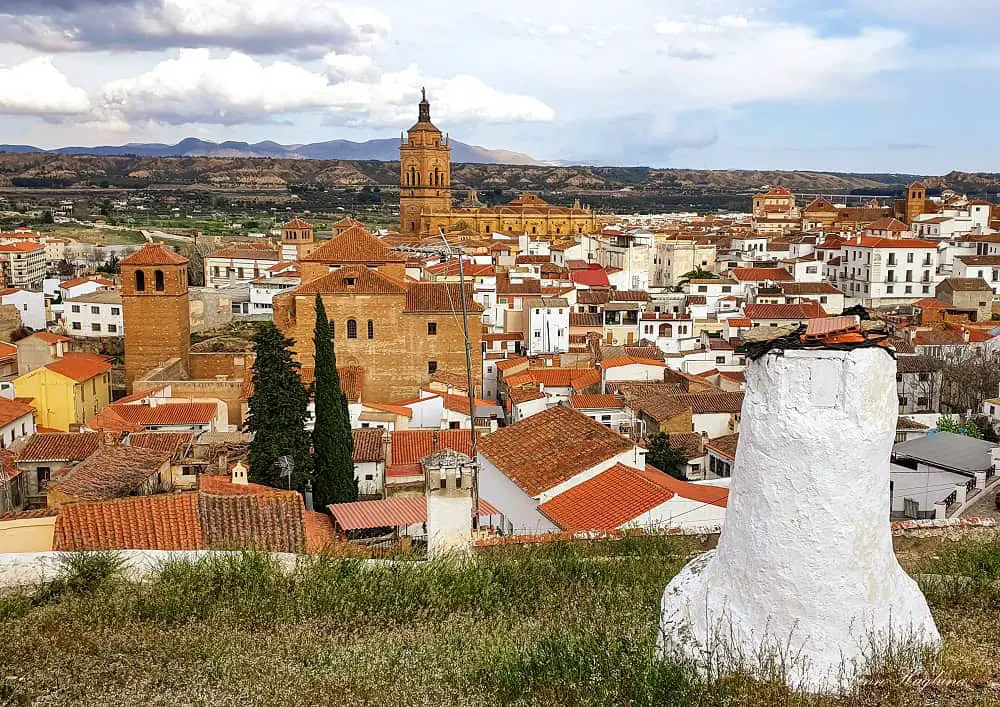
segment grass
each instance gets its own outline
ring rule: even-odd
[[[91,245],[111,246],[116,245],[141,245],[147,242],[138,230],[128,230],[93,228],[71,224],[50,224],[34,226],[38,231],[51,234],[56,237],[71,239],[78,242]]]
[[[923,675],[908,679],[909,665],[887,651],[873,656],[871,682],[843,697],[812,697],[790,691],[780,679],[780,665],[754,677],[741,670],[708,682],[689,666],[658,662],[653,655],[661,590],[692,554],[708,547],[696,538],[656,537],[620,541],[495,548],[483,553],[474,564],[401,562],[372,567],[359,561],[323,558],[301,562],[292,573],[283,572],[270,557],[254,554],[219,556],[197,563],[170,563],[143,584],[128,580],[114,554],[67,555],[61,577],[48,585],[0,599],[0,704],[137,704],[285,705],[334,703],[352,705],[827,705],[1000,704],[1000,693],[985,686],[1000,673],[1000,610],[995,582],[1000,572],[1000,545],[994,537],[940,546],[908,567],[919,576],[961,573],[966,584],[928,586],[932,607],[945,640],[944,652]]]

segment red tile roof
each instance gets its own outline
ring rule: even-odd
[[[51,333],[46,331],[38,332],[31,335],[31,336],[36,338],[49,344],[53,344],[62,342],[64,343],[73,341],[70,337]]]
[[[98,500],[115,498],[130,495],[148,479],[158,472],[170,459],[171,453],[147,449],[115,446],[101,448],[70,470],[62,473],[50,485],[50,489],[55,489],[72,498],[82,500]]]
[[[0,428],[12,423],[19,419],[35,412],[34,406],[16,400],[0,397]]]
[[[471,455],[471,438],[469,430],[404,430],[391,433],[391,461],[392,465],[418,464],[425,457],[437,450],[450,449],[466,455]],[[437,443],[435,448],[435,439]]]
[[[644,477],[683,498],[705,504],[713,505],[725,508],[728,502],[729,488],[705,484],[698,484],[682,481],[665,474],[654,467],[647,466],[644,473]]]
[[[819,304],[811,301],[794,304],[749,304],[744,307],[744,312],[747,318],[754,320],[786,319],[791,320],[805,320],[826,317],[826,313]]]
[[[886,217],[877,220],[871,223],[867,226],[866,230],[871,231],[881,231],[904,232],[909,230],[909,226],[894,218],[890,217]]]
[[[282,229],[291,229],[306,230],[313,229],[312,225],[297,217],[296,217],[282,226]],[[341,220],[337,224],[343,223],[345,220]]]
[[[851,247],[849,246],[869,248],[915,248],[936,250],[937,246],[936,242],[914,239],[893,239],[868,236],[863,236],[858,239],[846,242],[844,246]]]
[[[247,243],[238,243],[229,245],[206,256],[206,258],[227,259],[259,260],[279,262],[281,259],[279,251],[275,249],[269,244]]]
[[[160,550],[194,550],[202,548],[197,494],[176,494],[124,498],[111,501],[74,503],[61,507],[56,520],[53,549],[59,551],[137,549]]]
[[[102,446],[102,437],[101,433],[41,433],[31,436],[17,454],[18,462],[30,462],[81,461],[89,456]]]
[[[626,356],[611,359],[607,359],[600,362],[600,366],[605,369],[621,367],[631,365],[642,365],[662,368],[666,366],[665,362],[660,360],[640,358]]]
[[[542,368],[537,368],[524,371],[505,378],[505,382],[511,387],[534,383],[540,383],[548,387],[570,387],[575,391],[579,391],[595,385],[599,385],[601,381],[601,373],[596,369]]]
[[[455,313],[460,317],[462,309],[462,290],[459,284],[453,283],[426,283],[421,282],[410,284],[407,289],[406,313]],[[479,303],[474,301],[471,285],[466,285],[466,303],[467,311],[471,314],[484,312],[484,308]]]
[[[384,461],[385,449],[383,442],[386,433],[382,428],[374,428],[352,429],[353,443],[353,459],[354,463],[377,462]]]
[[[191,442],[194,438],[194,434],[190,432],[142,432],[129,435],[129,446],[139,448],[168,452],[172,454],[178,451],[178,449]]]
[[[739,437],[739,433],[715,438],[709,440],[706,444],[707,447],[728,458],[735,461]]]
[[[127,266],[183,265],[190,261],[162,244],[147,244],[134,253],[121,260],[120,265]]]
[[[767,281],[782,282],[790,282],[795,279],[788,271],[781,268],[734,268],[729,271],[729,275],[734,279],[738,281],[751,282]]]
[[[573,268],[570,273],[571,279],[574,284],[579,286],[605,288],[609,287],[609,280],[606,271],[600,265],[594,264],[585,264],[585,268]]]
[[[75,352],[66,352],[63,357],[47,364],[45,368],[78,382],[84,382],[111,370],[111,365],[106,357],[94,354]]]
[[[423,496],[409,497],[396,496],[385,499],[336,504],[328,506],[337,526],[346,531],[411,525],[427,522],[426,500]],[[483,499],[479,500],[479,510],[481,515],[498,515],[500,511]]]
[[[382,264],[392,262],[405,262],[405,256],[394,252],[383,242],[360,226],[353,226],[301,259],[306,262],[316,262],[332,264],[358,263],[367,264]]]
[[[614,395],[606,394],[586,394],[584,395],[574,395],[569,397],[569,403],[573,408],[581,410],[608,409],[620,409],[624,408],[625,404],[623,400]]]
[[[34,252],[44,249],[41,244],[29,242],[18,242],[16,243],[0,244],[0,253],[9,252]]]
[[[341,268],[328,274],[310,281],[301,285],[293,291],[296,295],[321,294],[345,294],[349,295],[368,294],[394,294],[401,295],[407,292],[405,284],[386,275],[364,267],[351,267]]]
[[[743,317],[734,317],[726,320],[727,324],[732,327],[743,328],[747,328],[752,327],[752,322],[749,318]]]
[[[209,425],[219,411],[215,403],[161,403],[154,407],[143,404],[112,404],[106,407],[96,416],[87,422],[87,426],[96,430],[118,430],[127,431],[140,429],[149,426],[185,425]]]
[[[530,496],[535,496],[610,458],[634,448],[633,443],[583,414],[564,406],[556,406],[486,436],[479,443],[479,452]]]
[[[674,494],[663,486],[649,480],[637,470],[618,464],[540,505],[537,509],[563,530],[573,531],[596,530],[614,530],[624,524],[634,520],[672,498]]]

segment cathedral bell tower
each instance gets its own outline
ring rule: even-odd
[[[404,235],[417,235],[430,229],[431,225],[423,221],[421,215],[433,213],[439,214],[451,212],[450,145],[447,137],[442,138],[442,133],[432,124],[430,116],[430,104],[422,88],[422,99],[419,105],[418,120],[409,130],[406,138],[401,138],[400,151],[400,233]]]

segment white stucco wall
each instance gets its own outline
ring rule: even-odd
[[[662,602],[659,654],[697,660],[708,645],[715,643],[713,660],[760,654],[760,649],[780,647],[796,659],[786,666],[788,683],[813,690],[836,689],[850,683],[863,666],[872,636],[887,641],[890,633],[936,647],[941,641],[920,588],[899,566],[893,551],[889,520],[889,459],[896,428],[895,362],[882,350],[871,348],[848,351],[789,351],[768,354],[747,368],[748,389],[726,520],[717,550],[693,560],[667,587]],[[721,629],[725,644],[716,643]]]

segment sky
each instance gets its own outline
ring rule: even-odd
[[[421,87],[426,85],[436,125],[463,142],[524,152],[538,159],[590,164],[721,169],[795,169],[942,174],[952,170],[999,171],[1000,143],[994,127],[1000,104],[1000,46],[993,40],[1000,13],[998,0],[687,0],[508,0],[486,3],[451,0],[358,0],[358,4],[327,0],[1,0],[0,15],[0,143],[46,147],[176,141],[189,136],[210,140],[274,141],[286,144],[393,137],[414,123]]]

